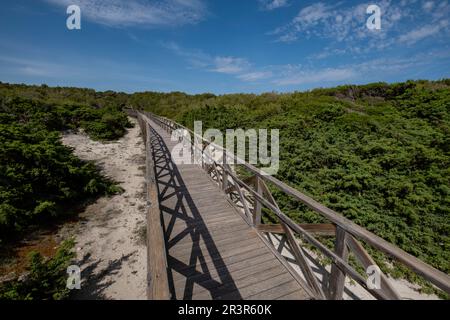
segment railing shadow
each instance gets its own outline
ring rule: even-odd
[[[240,294],[214,241],[211,234],[189,192],[186,187],[178,167],[172,160],[171,153],[163,139],[151,126],[151,135],[150,143],[152,147],[155,167],[155,175],[166,243],[167,253],[169,286],[173,299],[191,300],[193,298],[194,284],[206,289],[213,299],[219,299],[222,295],[227,294],[227,299],[242,299]],[[188,263],[181,261],[170,253],[177,245],[181,245],[188,251],[189,259]],[[186,277],[184,284],[183,295],[177,296],[176,291],[180,292],[180,281],[174,283],[174,271]],[[219,276],[213,279],[212,271]],[[207,269],[212,265],[215,270]],[[179,228],[180,224],[184,227]]]

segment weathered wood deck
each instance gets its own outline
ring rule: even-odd
[[[167,256],[169,288],[173,299],[312,299],[310,295],[263,240],[255,229],[251,227],[219,188],[201,168],[196,165],[176,165],[171,158],[171,151],[176,142],[170,140],[170,135],[154,122],[148,119],[152,132],[150,142],[153,150],[155,173],[167,251]]]

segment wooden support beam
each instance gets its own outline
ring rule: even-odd
[[[224,191],[228,189],[229,184],[227,170],[224,169],[228,166],[227,161],[226,153],[225,149],[224,149],[222,157],[222,163],[223,161],[222,170],[222,190]]]
[[[261,225],[262,219],[262,206],[260,202],[255,199],[254,204],[254,210],[253,214],[254,226],[259,227],[257,226]],[[259,177],[255,177],[255,182],[256,192],[262,196],[263,194],[263,182]]]
[[[332,224],[299,224],[303,229],[313,235],[320,236],[335,236],[336,232],[336,227]],[[263,232],[278,234],[284,234],[285,232],[281,224],[262,224],[257,227],[258,231]]]
[[[370,266],[377,266],[376,262],[373,259],[367,252],[361,244],[361,243],[357,241],[354,237],[348,235],[347,240],[348,247],[351,251],[366,270]],[[390,299],[395,300],[400,300],[401,297],[392,285],[385,274],[381,272],[380,275],[380,290],[384,291],[386,295],[390,297]]]
[[[311,288],[315,293],[318,299],[326,299],[325,295],[319,282],[317,278],[313,272],[309,263],[303,251],[293,233],[291,229],[284,224],[281,224],[285,232],[290,249],[291,248],[293,255],[305,278],[307,282]]]
[[[340,300],[343,298],[343,294],[345,282],[345,273],[333,263],[331,270],[331,274],[329,280],[329,286],[328,288],[329,298],[333,300]],[[335,254],[345,261],[349,260],[348,259],[348,253],[349,253],[346,240],[347,236],[346,231],[339,227],[337,227],[336,231],[335,250]]]

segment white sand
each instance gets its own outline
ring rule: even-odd
[[[82,274],[82,289],[74,295],[76,299],[146,299],[146,280],[145,213],[145,180],[144,176],[145,154],[139,127],[134,119],[130,119],[135,125],[123,138],[113,143],[102,143],[93,141],[86,135],[82,133],[74,134],[65,134],[62,139],[64,144],[73,147],[76,155],[82,159],[95,161],[101,168],[104,174],[118,182],[125,192],[119,195],[101,198],[87,208],[80,216],[81,220],[73,226],[66,226],[63,232],[67,235],[74,235],[76,242],[77,256]]]

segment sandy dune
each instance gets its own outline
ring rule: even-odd
[[[101,168],[105,175],[119,182],[125,192],[119,195],[101,198],[87,208],[80,216],[80,221],[74,225],[68,226],[62,231],[65,236],[73,235],[76,240],[77,256],[82,273],[82,289],[74,295],[76,299],[146,299],[146,267],[145,226],[145,196],[144,192],[145,182],[144,176],[145,162],[144,146],[136,120],[132,119],[135,125],[123,138],[113,143],[102,143],[93,141],[86,135],[82,133],[74,134],[65,134],[62,139],[64,144],[73,147],[76,155],[82,159],[95,161]]]

